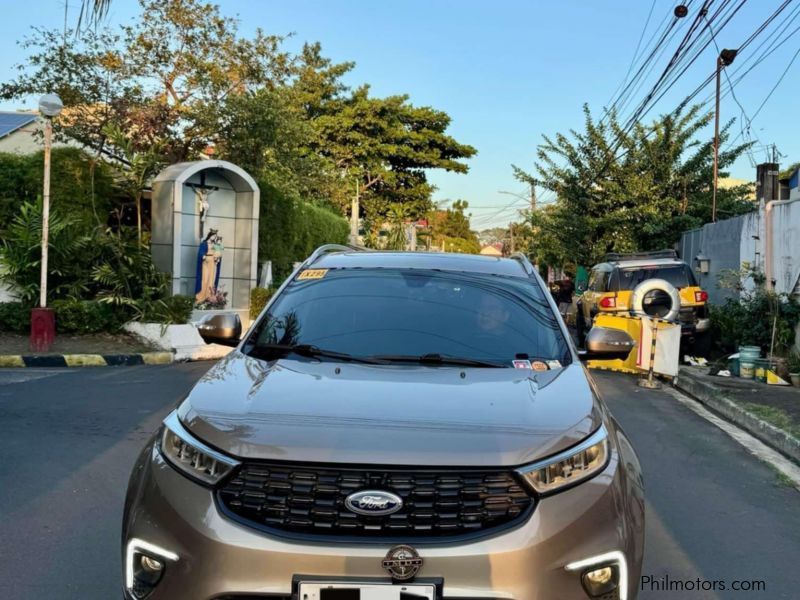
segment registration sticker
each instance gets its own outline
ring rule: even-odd
[[[552,369],[560,368],[562,366],[560,361],[558,360],[550,360],[546,361],[549,368]]]
[[[531,363],[531,368],[535,371],[545,371],[549,370],[549,368],[547,364],[541,361],[535,361]]]
[[[321,279],[327,274],[328,269],[306,269],[298,275],[297,279],[300,280]]]
[[[529,360],[525,360],[517,359],[512,361],[513,363],[514,368],[519,369],[530,369],[532,368],[531,363]]]

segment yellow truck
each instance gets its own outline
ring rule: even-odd
[[[632,291],[642,282],[649,279],[661,279],[670,283],[678,290],[681,302],[679,317],[681,328],[683,345],[694,354],[707,355],[710,343],[709,333],[710,323],[707,307],[708,294],[698,286],[694,274],[688,264],[678,258],[674,250],[628,254],[608,254],[603,262],[594,266],[591,271],[587,288],[577,301],[576,327],[579,342],[581,346],[596,316],[601,313],[612,314],[626,314],[630,312]]]

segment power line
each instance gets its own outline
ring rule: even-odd
[[[660,57],[665,47],[665,42],[670,41],[675,34],[670,35],[670,33],[681,20],[675,15],[672,20],[657,41],[646,58],[641,64],[635,74],[625,86],[622,91],[608,109],[609,113],[617,110],[620,103],[625,98],[629,98],[631,94],[638,90],[643,74],[646,77],[652,69],[648,67],[656,57]],[[691,4],[691,0],[686,3],[687,7]],[[623,101],[627,104],[627,99]],[[655,36],[655,32],[651,39]]]
[[[627,81],[629,76],[638,57],[642,42],[650,22],[657,0],[653,0],[644,25],[640,35],[632,58],[624,78],[613,93],[607,104],[611,105],[613,100],[617,93]]]
[[[800,53],[800,48],[798,48],[787,66],[773,87],[754,113],[753,118],[755,118],[759,113],[783,80],[788,72]]]

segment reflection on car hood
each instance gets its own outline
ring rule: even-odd
[[[236,457],[326,463],[462,466],[502,466],[521,465],[562,450],[582,440],[599,424],[590,387],[579,363],[542,373],[530,370],[357,364],[291,360],[263,361],[234,351],[203,376],[179,410],[180,419],[198,438]]]

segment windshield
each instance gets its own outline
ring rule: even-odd
[[[495,362],[509,367],[515,358],[569,361],[569,352],[557,320],[538,285],[532,280],[497,276],[418,270],[363,269],[356,270],[339,269],[326,271],[322,278],[295,280],[282,292],[256,327],[249,340],[249,351],[271,345],[303,345],[359,357],[393,357],[434,355]]]
[[[687,265],[683,264],[678,264],[674,265],[657,265],[638,267],[630,269],[621,269],[619,272],[619,290],[633,290],[643,281],[651,279],[663,279],[678,289],[695,285],[693,274]]]

